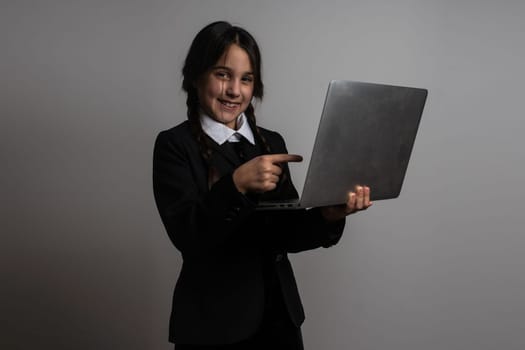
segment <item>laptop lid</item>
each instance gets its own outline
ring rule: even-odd
[[[426,89],[352,81],[334,80],[329,85],[300,202],[302,207],[315,207],[327,205],[341,204],[346,202],[348,192],[353,190],[356,185],[368,185],[371,189],[371,200],[395,198],[399,196],[413,147],[428,91]]]

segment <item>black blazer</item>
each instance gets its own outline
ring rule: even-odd
[[[209,161],[204,161],[187,121],[175,127],[160,133],[155,142],[153,165],[153,182],[155,199],[161,217],[170,239],[183,256],[183,265],[174,291],[169,338],[172,342],[190,344],[224,344],[238,342],[255,333],[262,321],[265,302],[265,292],[263,266],[268,259],[278,278],[285,304],[292,322],[299,327],[304,320],[304,314],[292,269],[286,254],[322,247],[328,247],[338,242],[343,232],[344,220],[334,223],[325,222],[318,209],[281,211],[255,211],[257,198],[243,195],[237,191],[232,179],[232,173],[240,163],[236,154],[224,146],[220,146],[208,138],[212,151]],[[287,153],[283,138],[277,133],[261,128],[260,133],[270,147],[272,153]],[[297,194],[289,178],[289,169],[284,165],[284,183],[273,194],[282,191]],[[261,153],[260,141],[257,152]]]

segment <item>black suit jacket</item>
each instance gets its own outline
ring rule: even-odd
[[[286,253],[330,246],[338,242],[343,232],[344,220],[336,223],[328,223],[324,221],[318,209],[281,211],[255,211],[257,198],[243,195],[237,191],[232,179],[232,173],[240,163],[235,153],[209,139],[212,151],[208,162],[201,156],[198,144],[191,133],[189,122],[183,123],[158,135],[154,148],[153,179],[155,200],[161,217],[171,241],[182,254],[183,264],[174,292],[170,325],[170,341],[177,343],[194,344],[224,344],[237,342],[247,338],[256,332],[263,318],[265,299],[263,265],[269,261],[279,282],[285,304],[292,322],[298,326],[304,321],[304,314],[293,272]],[[261,133],[273,153],[287,153],[284,141],[279,134],[260,128]],[[289,178],[289,169],[284,165],[284,181],[277,190],[267,195],[296,192]]]

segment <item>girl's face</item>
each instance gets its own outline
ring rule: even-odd
[[[253,95],[254,83],[254,75],[248,54],[242,48],[235,44],[231,44],[225,51],[221,57],[211,69],[205,73],[198,83],[198,94],[200,106],[206,114],[215,120],[233,129],[236,129],[236,120],[239,115],[246,110],[250,103]]]

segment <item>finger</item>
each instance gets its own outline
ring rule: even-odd
[[[276,164],[288,162],[302,162],[303,158],[302,156],[293,154],[271,154],[273,155],[269,155],[265,156],[273,163]]]
[[[274,181],[268,180],[261,184],[261,189],[263,193],[269,191],[274,190],[277,186],[276,182]]]
[[[279,177],[275,175],[271,174],[270,174],[266,177],[265,182],[267,183],[271,183],[275,184],[279,182]]]
[[[282,173],[282,168],[280,166],[276,165],[272,165],[269,169],[269,172],[274,175],[280,176]]]
[[[366,186],[364,188],[364,207],[367,208],[371,205],[370,197],[371,193],[370,187]]]
[[[363,209],[364,205],[364,190],[362,186],[357,186],[356,191],[357,192],[356,197],[356,209],[360,210]]]
[[[356,209],[356,193],[352,192],[351,191],[348,195],[347,208],[347,212],[350,213],[354,212]]]
[[[275,178],[278,178],[279,175],[273,173],[273,169],[269,168],[262,171],[258,172],[257,177],[258,181],[263,182],[267,181],[267,180]]]
[[[259,162],[255,163],[255,170],[257,173],[262,175],[267,174],[272,174],[279,175],[282,173],[282,169],[280,166],[268,161],[263,158],[261,158]]]

